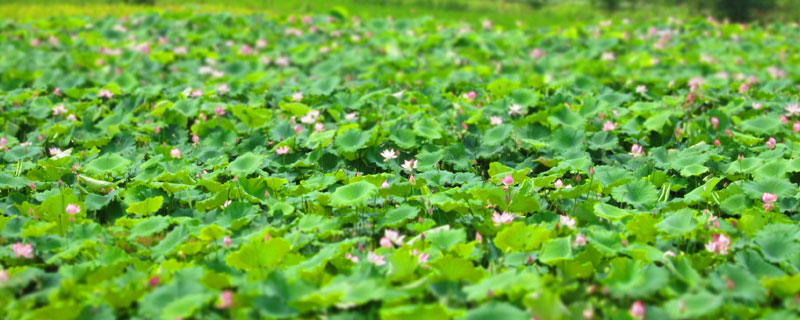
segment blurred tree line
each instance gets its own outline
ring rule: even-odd
[[[767,21],[776,19],[785,20],[792,20],[800,17],[800,0],[590,0],[593,5],[598,8],[609,11],[615,11],[627,9],[636,9],[637,7],[650,5],[654,4],[664,6],[685,6],[690,8],[699,13],[710,14],[716,17],[727,18],[734,22]]]

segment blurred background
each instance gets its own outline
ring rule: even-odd
[[[618,17],[675,16],[684,17],[713,15],[718,18],[726,18],[738,22],[769,22],[773,21],[794,22],[800,17],[800,0],[222,0],[1,0],[0,5],[0,18],[31,19],[63,15],[87,15],[91,16],[122,15],[143,11],[168,10],[227,11],[237,13],[262,13],[277,16],[326,12],[333,10],[346,10],[349,14],[365,17],[379,17],[392,16],[398,18],[421,15],[427,15],[443,19],[453,19],[474,22],[488,19],[499,25],[513,25],[520,21],[528,25],[552,26],[569,24],[579,21]]]

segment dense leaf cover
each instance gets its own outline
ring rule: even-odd
[[[712,21],[617,21],[552,30],[510,29],[438,22],[431,19],[362,21],[339,14],[273,21],[257,15],[163,13],[104,19],[63,18],[21,24],[6,20],[0,27],[0,314],[9,319],[211,319],[236,318],[417,319],[572,319],[796,318],[800,309],[800,228],[797,196],[800,167],[797,40],[800,28],[787,25],[749,26]]]

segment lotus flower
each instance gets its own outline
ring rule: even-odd
[[[492,116],[491,115],[490,120],[491,125],[500,125],[504,122],[502,118],[498,116]]]
[[[504,185],[509,186],[513,184],[514,182],[513,176],[511,175],[506,175],[502,182]]]
[[[413,172],[414,169],[417,169],[418,163],[419,162],[415,159],[410,159],[412,160],[405,160],[402,166],[401,164],[401,167],[405,170],[409,172]]]
[[[418,258],[418,261],[421,263],[426,263],[429,261],[430,255],[431,254],[425,253],[421,253]]]
[[[354,263],[358,263],[360,261],[359,257],[355,256],[350,253],[347,253],[345,257]]]
[[[603,131],[612,131],[617,129],[617,125],[615,122],[611,121],[606,121],[603,125]]]
[[[583,235],[579,233],[578,235],[577,233],[574,243],[575,246],[582,246],[586,244],[587,242],[587,238]]]
[[[399,232],[391,229],[386,229],[384,237],[381,238],[380,242],[381,246],[386,247],[391,247],[393,244],[399,246],[403,246],[405,236],[400,236]]]
[[[199,89],[198,89],[191,91],[191,97],[198,98],[203,96],[203,91]]]
[[[24,244],[21,242],[16,242],[12,247],[13,251],[15,254],[17,258],[23,257],[29,259],[35,258],[34,257],[34,248],[32,244],[28,243],[29,244]]]
[[[538,59],[543,57],[546,56],[546,52],[543,50],[539,48],[534,48],[530,53],[530,57],[533,59]]]
[[[193,143],[198,144],[200,141],[200,137],[198,135],[194,134],[192,137],[192,139]]]
[[[766,211],[768,211],[774,208],[774,204],[778,199],[778,195],[774,193],[765,192],[762,196],[762,201],[764,204],[763,206]]]
[[[225,236],[223,240],[223,246],[228,247],[230,247],[232,244],[232,240],[229,236]]]
[[[389,180],[385,180],[381,185],[380,188],[383,189],[389,188],[391,186],[389,182],[387,181]]]
[[[381,255],[379,255],[373,252],[369,252],[368,257],[368,261],[376,265],[377,266],[382,266],[386,264],[386,257]]]
[[[570,217],[565,215],[560,215],[560,223],[566,227],[571,229],[575,229],[576,222],[575,218]]]
[[[218,107],[216,107],[215,112],[218,116],[222,116],[226,114],[226,112],[224,108],[220,106]]]
[[[791,104],[784,108],[788,112],[788,116],[792,116],[800,114],[800,105],[798,104]]]
[[[483,239],[483,237],[480,232],[476,232],[475,241],[479,243],[482,243]]]
[[[644,85],[640,85],[636,87],[635,91],[638,93],[643,95],[648,91],[646,86]]]
[[[71,215],[77,214],[81,212],[81,207],[76,204],[68,204],[66,207],[65,211],[69,214],[73,214]]]
[[[220,302],[218,306],[220,309],[224,309],[232,307],[234,303],[234,296],[233,292],[229,290],[226,290],[221,293],[220,298]]]
[[[763,106],[763,104],[755,102],[752,105],[753,109],[758,110],[760,110]]]
[[[0,270],[0,283],[4,283],[7,282],[10,278],[6,270],[5,269],[1,269],[3,270]]]
[[[52,109],[53,115],[56,116],[60,115],[65,114],[68,112],[64,105],[65,104],[58,104],[52,107]]]
[[[276,153],[279,155],[285,155],[289,153],[290,152],[290,148],[287,146],[281,146],[283,147],[279,147],[276,149]]]
[[[634,144],[631,148],[631,152],[627,153],[635,158],[644,156],[645,154],[643,150],[643,147],[637,144]]]
[[[774,149],[776,146],[777,142],[775,138],[774,137],[770,137],[768,141],[764,144],[771,150]]]
[[[495,224],[495,226],[499,226],[503,224],[507,224],[513,222],[514,218],[514,216],[507,212],[503,212],[502,214],[495,212],[493,215],[492,220]]]
[[[182,154],[181,150],[177,148],[173,148],[170,152],[170,156],[173,158],[178,159],[182,158]]]
[[[384,159],[384,162],[386,162],[392,159],[396,159],[398,157],[398,153],[393,149],[385,149],[381,154],[381,155]]]
[[[630,315],[636,319],[640,319],[641,320],[645,319],[646,313],[646,308],[644,304],[641,300],[636,300],[638,301],[634,302],[629,311]]]
[[[110,99],[114,96],[112,92],[106,89],[101,89],[98,94],[98,97],[102,98],[106,98]]]
[[[714,130],[717,130],[720,122],[719,118],[715,117],[712,117],[711,120],[712,126]]]
[[[513,104],[508,107],[510,111],[509,112],[510,115],[520,115],[523,107],[521,105],[517,104]]]
[[[724,234],[715,234],[710,242],[705,245],[706,249],[711,252],[719,254],[726,255],[729,253],[729,249],[731,244],[731,240]]]

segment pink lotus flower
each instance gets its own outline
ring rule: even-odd
[[[290,61],[288,57],[284,56],[282,56],[275,59],[275,64],[282,67],[286,67],[290,65]]]
[[[173,158],[178,159],[182,158],[182,154],[181,150],[177,148],[173,148],[170,152],[170,156]]]
[[[285,155],[289,153],[290,152],[290,148],[287,146],[281,146],[283,147],[279,147],[276,149],[276,153],[279,155]]]
[[[470,91],[462,95],[462,97],[471,100],[475,100],[473,99],[477,98],[477,92],[475,91]]]
[[[777,143],[776,139],[774,137],[770,137],[768,141],[765,143],[767,147],[771,150],[775,148]]]
[[[301,101],[304,97],[303,93],[301,92],[297,92],[293,94],[292,95],[292,100],[295,101]]]
[[[506,175],[502,182],[504,185],[509,186],[513,184],[514,182],[513,176],[511,175]]]
[[[575,246],[582,246],[586,244],[587,242],[587,238],[583,235],[579,233],[578,235],[577,233],[574,243]]]
[[[382,151],[381,155],[384,159],[384,162],[386,162],[392,159],[396,159],[397,158],[399,153],[398,153],[393,149],[387,149],[383,151]]]
[[[566,227],[571,229],[575,229],[576,222],[575,218],[570,217],[565,215],[560,215],[560,224],[564,225]]]
[[[546,56],[546,52],[543,50],[539,48],[534,48],[530,53],[530,57],[533,59],[538,59],[543,57]]]
[[[216,106],[215,112],[218,116],[222,116],[226,114],[226,112],[224,108],[220,106],[218,106],[217,108]]]
[[[225,236],[223,240],[223,246],[226,247],[230,247],[232,244],[232,240],[229,236]]]
[[[666,259],[669,257],[674,257],[677,255],[672,250],[668,250],[663,254],[663,258]]]
[[[77,214],[81,212],[81,207],[76,204],[68,204],[66,207],[65,211],[69,214],[73,214],[71,215]]]
[[[192,137],[192,140],[194,144],[198,144],[200,141],[200,137],[198,135],[194,134]]]
[[[774,202],[778,201],[778,195],[774,193],[765,192],[762,196],[762,201],[764,204],[763,206],[766,211],[768,211],[775,207]]]
[[[557,179],[554,184],[554,186],[557,190],[558,189],[564,188],[564,185],[562,180],[561,179]]]
[[[419,162],[415,159],[410,159],[412,160],[405,160],[402,166],[401,164],[401,167],[405,170],[409,172],[413,172],[414,169],[417,169],[418,163]]]
[[[746,93],[750,88],[750,84],[748,83],[744,83],[740,86],[739,91],[739,93],[742,94]]]
[[[256,48],[264,48],[268,46],[268,42],[266,40],[262,39],[258,39],[256,43]]]
[[[380,242],[382,247],[391,247],[393,244],[399,246],[403,246],[405,236],[400,236],[398,231],[387,229],[386,228],[384,237],[381,238]]]
[[[203,91],[199,89],[198,89],[191,91],[191,97],[198,98],[203,96]]]
[[[585,320],[586,319],[593,319],[594,317],[594,313],[593,309],[589,308],[583,310],[582,314]]]
[[[34,251],[33,245],[29,243],[28,244],[24,244],[21,242],[16,242],[12,247],[13,250],[17,258],[23,257],[29,259],[35,258],[33,253]]]
[[[302,133],[304,131],[302,126],[298,124],[299,125],[295,125],[294,130],[298,135]]]
[[[641,320],[645,319],[646,312],[646,308],[644,304],[641,300],[636,300],[638,301],[634,302],[629,311],[630,315],[635,318]]]
[[[615,122],[611,121],[606,121],[603,126],[603,131],[612,131],[617,129],[617,125]]]
[[[229,308],[233,306],[234,302],[234,296],[233,292],[229,290],[226,290],[221,293],[220,298],[220,302],[218,306],[218,308],[223,309]]]
[[[752,105],[753,109],[758,110],[760,110],[763,106],[763,104],[755,102]]]
[[[784,108],[788,112],[788,116],[793,116],[799,114],[800,114],[800,105],[796,104],[791,104]]]
[[[719,139],[715,139],[714,142],[715,146],[717,146],[717,147],[721,146],[721,143]]]
[[[159,276],[155,276],[151,278],[150,278],[148,282],[150,287],[156,287],[159,285],[160,281],[160,277]]]
[[[490,120],[491,125],[500,125],[504,123],[503,118],[502,118],[498,116],[492,116],[491,115]]]
[[[3,270],[0,270],[0,283],[5,283],[5,282],[9,281],[10,278],[9,275],[5,269],[1,269]]]
[[[188,51],[187,47],[183,46],[179,47],[177,47],[173,49],[173,53],[177,55],[183,55],[188,53]]]
[[[106,89],[101,89],[98,94],[98,97],[102,98],[106,98],[110,99],[113,98],[113,93],[110,91]]]
[[[389,184],[388,180],[386,180],[381,184],[380,188],[383,189],[385,189],[390,187],[390,182]]]
[[[712,117],[711,120],[712,126],[714,130],[717,130],[720,122],[719,118],[715,117]]]
[[[795,133],[799,133],[800,131],[800,122],[795,122],[793,125],[793,132]]]
[[[355,256],[350,253],[347,253],[345,257],[354,263],[358,263],[360,261],[359,257]]]
[[[372,263],[377,266],[382,266],[386,264],[386,257],[381,255],[379,255],[373,252],[369,252],[368,257],[368,261]]]
[[[476,232],[475,241],[479,243],[482,243],[483,239],[483,237],[480,232]]]
[[[513,222],[514,218],[514,216],[507,212],[503,212],[502,214],[495,212],[493,215],[492,220],[495,224],[495,226],[499,226],[503,224],[507,224]]]
[[[240,48],[239,53],[243,55],[249,55],[253,54],[253,50],[252,49],[249,45],[245,44]]]
[[[510,115],[520,115],[523,107],[521,105],[517,104],[513,104],[508,107],[510,111],[509,112]]]
[[[271,236],[268,232],[265,236],[264,240],[265,242],[269,242],[271,238]]]
[[[638,93],[643,95],[648,91],[646,86],[644,85],[640,85],[636,87],[635,91]]]
[[[345,119],[349,121],[354,121],[358,119],[358,113],[356,112],[351,112],[353,113],[348,113],[345,115]]]
[[[616,55],[612,52],[604,52],[601,57],[601,60],[606,61],[612,61],[616,60]]]
[[[690,79],[689,83],[690,89],[691,92],[697,91],[701,85],[705,83],[705,79],[701,77],[697,77]]]
[[[69,111],[65,108],[64,104],[58,104],[52,107],[53,116],[57,116],[60,115],[65,114]]]
[[[631,148],[631,152],[630,152],[627,154],[631,155],[635,158],[640,157],[645,155],[644,150],[643,152],[643,147],[637,144],[634,144]]]
[[[224,95],[230,91],[230,86],[226,83],[224,83],[217,86],[218,95]]]
[[[419,263],[426,263],[429,261],[430,255],[431,254],[425,253],[421,253],[418,258]]]
[[[55,88],[55,91],[54,89],[53,94],[57,96],[61,96],[62,94],[62,90],[59,88]]]
[[[416,182],[415,178],[413,174],[412,173],[409,177],[409,183],[411,184],[415,184]]]
[[[705,245],[706,249],[711,252],[719,254],[726,255],[729,253],[729,249],[731,244],[731,240],[724,234],[715,234],[710,242]]]
[[[77,121],[77,117],[73,114],[71,114],[67,116],[66,119],[70,121]]]

